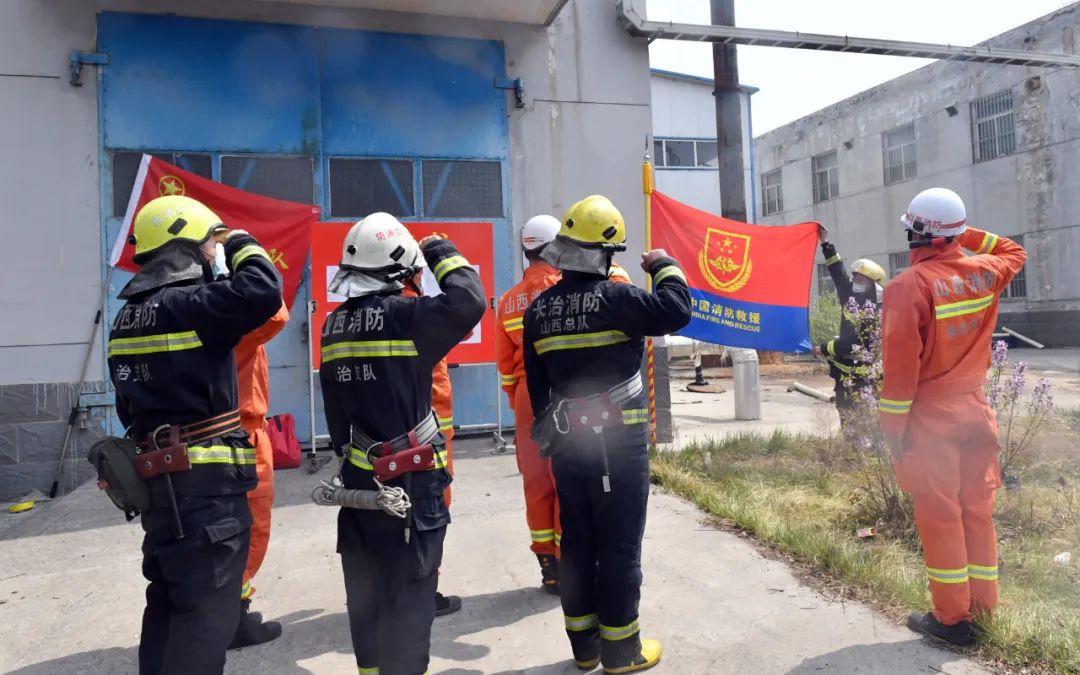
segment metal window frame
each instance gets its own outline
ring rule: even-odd
[[[654,145],[653,151],[654,155],[653,160],[654,168],[675,171],[717,171],[719,166],[710,166],[701,163],[701,155],[699,149],[700,144],[710,144],[716,147],[717,139],[713,137],[688,137],[667,136],[663,137],[653,137],[654,143],[661,145],[658,153]],[[691,142],[694,146],[694,164],[690,166],[671,166],[666,163],[666,142]],[[719,152],[717,148],[717,162],[719,162]]]
[[[718,139],[694,139],[695,149],[695,168],[703,170],[718,170],[719,166],[710,166],[706,164],[702,164],[698,147],[702,144],[710,145],[710,144],[716,148],[716,152],[717,164],[719,164],[720,152],[719,154]]]
[[[319,157],[315,155],[309,155],[290,153],[281,154],[263,153],[248,153],[227,151],[217,153],[215,176],[214,180],[223,184],[228,185],[223,179],[223,162],[226,158],[271,159],[308,159],[311,163],[312,188],[311,193],[311,205],[317,205],[320,192],[317,176],[320,166]],[[247,188],[238,186],[229,186],[243,190]],[[277,199],[283,199],[280,197],[270,197]]]
[[[326,210],[325,219],[330,221],[337,220],[348,220],[364,217],[369,214],[360,214],[353,216],[344,216],[334,215],[332,206],[333,202],[330,168],[331,160],[361,160],[384,161],[401,161],[408,162],[412,168],[412,216],[395,216],[402,220],[410,220],[419,218],[421,213],[420,206],[420,190],[417,179],[420,172],[420,164],[421,158],[400,156],[389,156],[347,155],[335,154],[325,156],[326,198]]]
[[[1014,154],[1016,150],[1015,99],[1012,87],[970,101],[972,151],[973,163],[979,163]],[[988,137],[984,138],[980,135],[979,124],[989,124],[992,130]],[[1009,130],[1003,134],[1000,129],[1000,125],[1008,118]],[[1006,138],[1011,138],[1011,147],[1007,149],[1004,147]],[[988,146],[988,152],[984,155],[981,146]]]
[[[891,252],[888,254],[889,274],[890,279],[894,277],[904,270],[910,267],[910,251],[902,251],[900,252]]]
[[[811,158],[812,196],[815,204],[826,202],[839,196],[838,151],[834,149],[815,155]],[[822,168],[818,166],[821,160],[830,155],[833,157],[833,164]],[[820,198],[821,178],[822,174],[824,178],[824,186],[825,196]],[[833,185],[836,185],[836,193],[833,192]]]
[[[109,180],[102,183],[108,183],[107,187],[109,199],[108,204],[115,204],[115,172],[113,168],[115,154],[148,154],[152,156],[157,155],[200,155],[208,157],[210,161],[211,180],[218,180],[219,174],[219,159],[220,153],[207,150],[172,150],[150,149],[137,149],[114,147],[107,147],[103,149],[108,165]],[[114,219],[123,219],[125,213],[114,214],[108,217]],[[180,167],[185,170],[190,171],[190,168]]]
[[[778,168],[765,172],[761,176],[762,211],[764,217],[766,217],[783,212],[783,197],[782,193],[783,185],[782,168]],[[774,195],[775,209],[769,209],[770,200],[769,196],[771,191]],[[777,179],[775,185],[769,185],[769,178],[776,175]]]
[[[507,214],[509,207],[507,186],[508,178],[508,162],[500,158],[486,157],[458,157],[436,156],[423,156],[413,158],[416,163],[414,173],[414,194],[418,202],[417,216],[407,220],[460,221],[473,221],[504,220],[510,218]],[[428,214],[427,201],[427,195],[423,188],[423,162],[456,162],[493,163],[498,165],[501,188],[501,205],[502,215],[494,216],[439,216]]]
[[[836,288],[831,276],[828,271],[828,265],[824,263],[816,263],[817,283],[817,291],[819,296],[825,296],[836,292]]]
[[[884,186],[892,185],[918,177],[918,167],[917,131],[916,130],[914,120],[882,132],[883,174]],[[908,163],[905,159],[904,152],[908,148],[912,150],[914,169],[909,176],[906,167]],[[900,155],[900,164],[890,164],[889,155],[893,151],[898,151]],[[910,129],[910,137],[895,143],[895,136],[901,132],[905,132]],[[899,178],[890,181],[890,170],[899,167]]]
[[[702,168],[697,165],[697,142],[702,139],[690,137],[666,137],[659,139],[654,138],[654,141],[658,141],[662,143],[662,152],[663,164],[655,163],[655,167],[676,170],[692,170]],[[667,164],[667,156],[666,147],[668,142],[683,143],[690,143],[693,148],[693,157],[692,164],[688,165],[674,166]]]
[[[1026,269],[1026,263],[1003,290],[1001,296],[1001,300],[1012,301],[1019,301],[1027,299]],[[1020,234],[1007,237],[1019,245],[1023,246],[1024,234]]]

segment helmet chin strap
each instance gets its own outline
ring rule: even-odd
[[[388,272],[385,276],[385,280],[388,282],[411,282],[412,278],[423,269],[418,266],[408,266],[406,267],[402,267],[396,270]]]

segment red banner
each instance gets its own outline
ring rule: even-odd
[[[326,317],[346,298],[328,292],[327,285],[337,271],[341,257],[345,235],[354,223],[342,222],[316,223],[312,238],[312,261],[311,292],[316,304],[312,322],[312,345],[315,368],[320,364],[320,338]],[[434,233],[452,241],[461,253],[478,271],[486,298],[494,297],[493,240],[492,224],[488,222],[407,222],[403,223],[417,240]],[[471,334],[448,354],[449,363],[494,363],[494,313],[488,310]],[[440,292],[431,271],[425,271],[423,285],[424,294],[435,295]]]
[[[201,202],[217,214],[228,228],[246,230],[259,240],[281,273],[284,285],[283,297],[291,309],[306,263],[311,243],[311,228],[318,219],[320,208],[310,205],[279,200],[254,194],[210,180],[144,154],[137,175],[124,220],[112,249],[110,264],[129,271],[138,269],[131,260],[135,247],[128,243],[134,216],[143,205],[155,198],[167,195],[185,195]]]
[[[738,222],[698,210],[654,190],[651,203],[653,246],[665,249],[683,264],[691,291],[692,320],[679,334],[707,342],[729,346],[782,351],[801,352],[810,350],[808,305],[813,263],[818,239],[818,223],[805,223],[789,226],[760,226]]]

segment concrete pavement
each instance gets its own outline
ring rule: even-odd
[[[980,669],[953,653],[932,647],[860,604],[835,603],[799,583],[786,564],[761,556],[748,541],[708,526],[696,508],[666,493],[653,493],[644,545],[645,580],[641,616],[646,635],[660,638],[667,648],[660,673],[981,673]],[[59,673],[134,673],[136,651],[144,585],[139,573],[140,528],[124,519],[91,484],[65,498],[20,516],[0,532],[0,622],[5,640],[0,652],[0,672],[36,675]],[[538,590],[539,572],[528,546],[519,476],[512,456],[491,456],[486,443],[474,441],[458,446],[454,514],[443,567],[444,591],[464,595],[464,611],[435,621],[432,672],[458,675],[496,673],[578,673],[569,658],[558,600]],[[279,493],[269,554],[256,586],[255,608],[285,624],[285,635],[274,643],[229,654],[227,673],[355,673],[349,641],[340,568],[334,548],[335,510],[311,505],[307,496],[315,479],[295,470],[276,473]]]

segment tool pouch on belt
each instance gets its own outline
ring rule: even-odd
[[[163,475],[191,469],[191,464],[187,449],[187,444],[180,441],[180,426],[173,425],[168,427],[167,445],[162,448],[156,431],[148,437],[147,444],[155,450],[141,453],[135,458],[135,468],[138,474],[142,479],[147,480]]]
[[[128,521],[151,508],[152,504],[151,494],[148,486],[140,477],[135,467],[138,456],[138,444],[132,439],[116,437],[105,437],[90,448],[87,458],[97,471],[98,479],[106,482],[108,486],[105,491],[116,506],[123,511]]]
[[[539,446],[541,456],[547,458],[557,454],[562,448],[565,439],[579,437],[586,433],[595,434],[605,428],[623,425],[623,405],[641,394],[642,388],[640,376],[636,375],[602,393],[586,397],[570,399],[554,397],[552,401],[536,418],[531,431],[533,439]]]
[[[557,412],[559,401],[554,399],[534,420],[531,430],[532,440],[538,444],[541,457],[549,458],[558,453],[562,434],[557,427],[555,416]]]

